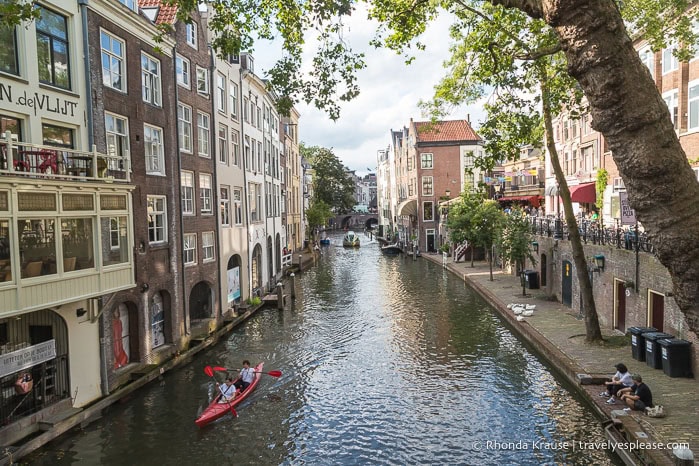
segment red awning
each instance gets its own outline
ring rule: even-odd
[[[570,187],[571,200],[574,202],[583,203],[596,203],[596,185],[595,181],[590,183],[586,183]]]
[[[511,197],[504,197],[497,199],[501,202],[514,201],[520,201],[529,202],[534,207],[538,207],[540,204],[540,196],[513,196]]]

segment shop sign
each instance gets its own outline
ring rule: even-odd
[[[75,111],[78,105],[77,102],[55,96],[51,96],[45,93],[37,91],[31,92],[24,90],[14,93],[12,85],[0,82],[0,102],[7,102],[21,108],[26,112],[32,112],[36,117],[39,113],[75,117]]]
[[[36,365],[56,358],[56,348],[55,339],[41,343],[8,353],[0,355],[0,378],[10,374],[32,367]]]

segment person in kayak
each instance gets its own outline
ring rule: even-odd
[[[240,371],[240,376],[239,380],[235,383],[236,387],[243,391],[253,382],[255,375],[254,369],[250,367],[250,362],[247,360],[243,360],[243,367]]]
[[[236,388],[231,377],[230,377],[222,384],[217,384],[217,386],[222,395],[220,399],[219,398],[219,403],[228,403],[234,399],[236,395]]]

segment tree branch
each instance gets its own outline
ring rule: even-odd
[[[543,19],[543,9],[540,0],[489,0],[494,5],[500,5],[506,8],[513,8],[521,10],[533,18],[538,19]]]

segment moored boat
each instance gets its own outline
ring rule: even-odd
[[[320,243],[320,245],[330,245],[330,240],[327,236],[326,232],[323,232],[321,236]]]
[[[218,403],[222,395],[220,392],[215,396],[213,400],[195,421],[195,422],[198,427],[202,427],[222,417],[233,410],[236,406],[248,397],[256,387],[261,377],[264,364],[263,361],[254,367],[255,377],[250,385],[243,391],[237,394],[237,396],[230,402],[226,402]],[[237,378],[234,383],[238,381]]]
[[[398,244],[388,244],[386,245],[381,247],[381,252],[386,255],[396,255],[400,254],[401,250]]]
[[[343,246],[346,247],[359,247],[360,245],[360,241],[358,236],[352,231],[348,231],[343,238]]]

